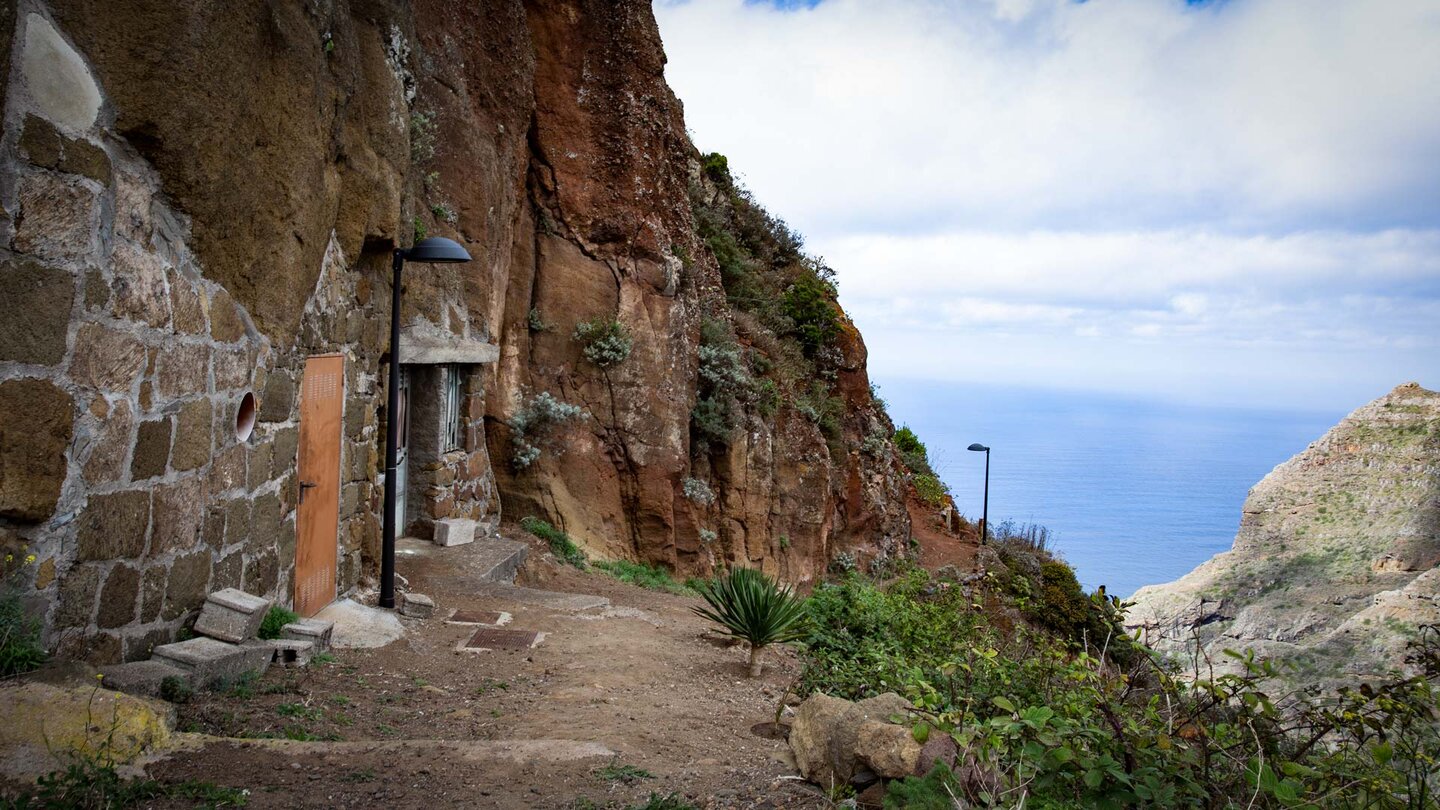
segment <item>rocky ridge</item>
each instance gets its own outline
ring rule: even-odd
[[[1284,660],[1296,666],[1300,675],[1366,677],[1407,669],[1405,645],[1428,625],[1440,624],[1440,394],[1410,382],[1353,412],[1299,455],[1278,466],[1250,491],[1232,551],[1221,553],[1175,582],[1143,588],[1135,594],[1128,622],[1159,650],[1188,655],[1197,649],[1223,669],[1238,667],[1223,651],[1252,649],[1258,657]]]

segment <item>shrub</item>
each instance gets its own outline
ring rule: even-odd
[[[272,640],[281,638],[282,629],[285,625],[295,622],[300,618],[298,614],[278,605],[273,605],[267,613],[257,633],[259,639]]]
[[[715,503],[715,495],[706,481],[687,476],[682,483],[682,490],[685,497],[696,504],[709,505]]]
[[[728,443],[731,431],[731,408],[724,402],[711,398],[700,398],[691,412],[691,428],[696,449],[703,452],[713,446],[722,446]]]
[[[805,602],[787,587],[783,588],[767,575],[755,569],[735,568],[728,575],[707,583],[700,593],[709,606],[691,608],[695,613],[720,625],[730,635],[748,642],[750,646],[749,675],[753,678],[761,674],[760,652],[768,645],[798,640],[807,636]]]
[[[914,474],[935,476],[929,461],[927,449],[914,432],[907,426],[903,426],[894,433],[893,441],[902,461],[908,470]]]
[[[436,145],[436,123],[434,113],[413,112],[409,120],[409,128],[411,155],[412,161],[416,163],[425,163],[434,157]]]
[[[538,308],[532,307],[529,311],[527,317],[527,326],[528,330],[535,333],[547,331],[552,327],[543,318],[542,314]]]
[[[525,469],[535,462],[542,453],[541,444],[553,426],[579,417],[583,411],[579,406],[566,403],[556,398],[548,392],[541,392],[520,408],[512,418],[510,424],[514,446],[512,462],[517,469]]]
[[[934,475],[926,474],[918,474],[913,477],[912,481],[919,497],[925,502],[933,506],[941,506],[949,494],[948,486]]]
[[[599,318],[578,324],[573,334],[574,339],[582,344],[582,352],[586,359],[597,366],[607,368],[618,364],[628,358],[632,349],[632,340],[626,327],[615,318]]]
[[[726,156],[717,152],[713,152],[703,155],[701,164],[703,172],[713,181],[727,188],[731,185],[731,177],[728,167],[728,160]]]
[[[546,542],[554,555],[569,564],[583,570],[586,566],[586,556],[567,534],[545,521],[533,516],[527,516],[520,521],[521,528]]]
[[[648,589],[663,591],[679,595],[692,595],[692,591],[686,586],[676,582],[669,572],[652,565],[621,560],[599,561],[593,563],[594,567],[624,582]]]
[[[708,545],[712,544],[718,540],[718,533],[712,530],[704,528],[698,529],[698,536],[702,544]]]
[[[785,291],[782,301],[782,311],[794,324],[794,332],[808,357],[814,357],[820,349],[829,345],[840,334],[839,316],[833,300],[833,290],[818,279],[802,278]]]

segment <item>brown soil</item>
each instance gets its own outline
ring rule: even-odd
[[[179,729],[231,738],[192,738],[193,746],[149,766],[150,777],[166,782],[197,779],[249,790],[251,807],[330,807],[383,805],[390,807],[623,807],[672,793],[699,807],[830,807],[820,790],[797,779],[786,742],[765,726],[800,668],[793,652],[771,650],[761,679],[746,678],[746,651],[713,634],[689,608],[700,600],[629,586],[601,574],[554,565],[537,547],[527,568],[544,589],[607,596],[613,607],[573,614],[467,595],[459,579],[432,565],[402,558],[398,567],[415,591],[432,595],[440,607],[433,619],[407,621],[407,637],[378,650],[338,650],[334,661],[296,671],[274,668],[261,679],[224,693],[202,695],[179,707]],[[515,616],[509,627],[549,633],[540,647],[522,652],[456,653],[453,647],[475,629],[443,621],[454,610],[505,610]],[[611,765],[634,766],[650,778],[608,779],[599,769]],[[577,743],[599,743],[615,754],[589,757]],[[287,737],[335,742],[232,738]]]
[[[953,566],[964,572],[969,572],[976,566],[975,556],[978,540],[973,524],[964,523],[960,536],[950,532],[943,526],[934,508],[922,503],[912,495],[906,503],[911,521],[911,534],[920,545],[920,564],[927,569],[933,570],[946,566]]]

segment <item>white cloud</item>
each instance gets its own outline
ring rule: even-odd
[[[1059,382],[1148,392],[1159,379],[1195,394],[1291,398],[1299,405],[1327,395],[1346,407],[1406,378],[1440,386],[1440,114],[1440,8],[1431,0],[1231,0],[1190,7],[1179,0],[892,0],[824,0],[812,9],[787,10],[740,0],[660,1],[655,6],[670,61],[667,69],[700,148],[721,151],[762,202],[810,237],[808,246],[838,270],[843,300],[871,343],[873,373]]]

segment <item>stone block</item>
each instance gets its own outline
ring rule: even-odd
[[[114,273],[112,305],[115,314],[122,318],[140,321],[155,327],[167,327],[170,322],[170,299],[166,284],[166,268],[159,256],[124,242],[117,242],[111,254],[112,266]]]
[[[177,270],[172,270],[169,274],[170,300],[174,328],[177,333],[197,335],[204,334],[206,330],[206,323],[200,295],[195,286],[185,274]]]
[[[308,665],[316,652],[314,643],[308,640],[288,639],[276,639],[274,640],[255,640],[245,642],[246,646],[262,646],[269,647],[273,652],[272,663],[284,667],[303,667]]]
[[[211,351],[208,346],[201,344],[184,344],[168,342],[159,349],[156,381],[159,394],[165,398],[177,398],[191,395],[208,393]]]
[[[142,343],[132,335],[95,323],[81,324],[77,334],[76,347],[70,366],[71,377],[78,383],[103,390],[128,392],[146,363],[146,352]]]
[[[210,299],[209,310],[212,337],[221,342],[235,342],[246,336],[246,326],[233,300],[227,291],[221,289]]]
[[[167,585],[166,604],[162,617],[167,621],[175,619],[202,605],[207,592],[211,571],[211,554],[206,548],[193,554],[177,557],[171,568],[169,580]]]
[[[431,598],[425,595],[416,593],[403,593],[402,598],[401,614],[413,618],[429,618],[435,612],[435,603]]]
[[[172,451],[171,466],[177,470],[190,470],[198,468],[209,462],[212,454],[212,402],[208,399],[198,399],[187,403],[182,407],[178,415]]]
[[[270,600],[251,595],[234,588],[229,588],[209,594],[194,627],[196,633],[224,641],[237,643],[254,638],[272,604]]]
[[[476,521],[462,518],[450,518],[436,521],[434,527],[434,541],[436,545],[449,547],[472,543],[475,539],[478,526]]]
[[[273,650],[269,648],[231,644],[207,637],[198,637],[189,640],[156,647],[153,660],[187,671],[192,678],[195,685],[205,687],[234,681],[251,672],[263,674],[273,659]]]
[[[112,666],[100,667],[99,672],[103,677],[102,683],[105,688],[134,695],[153,697],[160,697],[162,683],[168,678],[174,678],[188,687],[192,685],[193,674],[189,671],[161,660],[147,660]]]
[[[3,269],[7,290],[6,316],[0,320],[0,359],[40,365],[57,365],[63,358],[66,350],[67,334],[74,294],[73,276],[67,271],[25,261],[17,261]]]
[[[133,407],[129,399],[120,399],[106,413],[97,415],[101,422],[97,429],[96,437],[84,462],[83,473],[86,481],[92,485],[119,481],[125,472],[125,465],[134,437],[135,420]],[[95,403],[104,405],[105,400],[97,397]]]
[[[283,422],[289,420],[295,404],[296,392],[295,382],[288,374],[276,373],[269,376],[263,396],[258,419],[263,422]]]
[[[89,623],[93,612],[100,581],[99,572],[93,566],[74,566],[61,579],[59,589],[59,604],[52,619],[55,630],[86,627]]]
[[[35,379],[13,379],[0,383],[0,516],[22,521],[41,521],[49,518],[54,511],[67,472],[66,452],[73,434],[74,404],[71,396],[48,381]]]
[[[167,468],[172,438],[172,420],[168,417],[147,421],[140,424],[131,466],[131,479],[137,481],[152,477],[163,475]]]
[[[160,554],[169,551],[183,551],[194,547],[200,535],[204,519],[205,488],[203,479],[197,475],[167,485],[157,486],[154,493],[154,516],[152,554]]]
[[[139,569],[125,564],[120,564],[112,568],[101,591],[96,621],[99,627],[110,629],[125,626],[135,620],[139,598],[141,574]]]
[[[330,649],[334,626],[333,622],[310,618],[303,618],[282,627],[281,634],[283,639],[312,642],[315,654],[325,652]]]
[[[78,560],[84,561],[139,558],[145,551],[147,532],[150,520],[150,493],[145,490],[131,490],[99,495],[91,495],[79,518],[77,534]]]
[[[169,575],[169,569],[162,564],[155,564],[146,569],[142,580],[140,622],[149,623],[158,618],[164,603],[167,582]]]
[[[13,244],[17,250],[40,258],[62,260],[83,260],[93,253],[98,242],[99,202],[97,193],[78,179],[66,180],[62,176],[44,172],[22,175],[19,185],[20,209]]]

